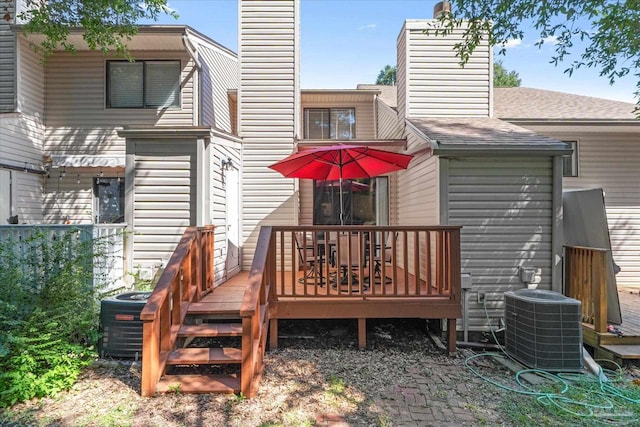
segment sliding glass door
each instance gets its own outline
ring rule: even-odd
[[[323,225],[340,225],[340,192],[342,192],[342,208],[345,225],[389,225],[389,200],[388,177],[381,177],[352,180],[344,180],[341,189],[338,181],[314,181],[314,196],[313,219],[314,224]]]

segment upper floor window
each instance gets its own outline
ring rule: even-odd
[[[180,107],[180,72],[181,66],[180,61],[166,60],[162,61],[137,61],[133,62],[123,61],[107,61],[107,108],[147,108],[152,109],[159,108]]]
[[[355,139],[356,135],[355,108],[309,108],[304,110],[304,139],[331,139],[346,140]]]
[[[578,177],[578,146],[577,141],[562,141],[569,145],[572,150],[572,153],[563,156],[563,177]]]

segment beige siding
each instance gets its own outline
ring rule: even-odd
[[[97,177],[99,172],[86,169],[65,168],[64,176],[61,176],[63,169],[55,168],[44,178],[45,186],[44,202],[45,222],[54,223],[91,224],[95,214],[93,204],[93,178]],[[117,176],[108,172],[104,177]],[[120,176],[124,176],[121,171]]]
[[[407,69],[408,65],[407,58],[407,29],[403,26],[398,37],[397,44],[397,69],[396,73],[397,91],[397,107],[400,118],[402,119],[407,116],[406,106],[407,98],[406,96],[408,87],[407,82]]]
[[[450,225],[462,225],[461,245],[462,255],[462,271],[471,274],[474,289],[486,293],[491,317],[502,317],[503,292],[526,287],[519,279],[518,270],[519,266],[541,268],[541,280],[538,289],[551,289],[552,245],[552,162],[550,158],[515,158],[453,158],[448,161],[448,221]],[[485,315],[481,305],[470,298],[469,316],[471,329],[485,328],[486,324]]]
[[[591,131],[580,131],[574,128],[550,131],[543,127],[529,127],[535,131],[562,140],[578,140],[579,176],[575,178],[567,177],[563,179],[563,190],[602,188],[605,195],[605,201],[613,258],[622,270],[616,277],[619,285],[640,286],[640,150],[638,146],[639,138],[637,134],[631,134]]]
[[[229,132],[233,131],[228,92],[229,89],[237,89],[238,85],[238,77],[239,65],[236,57],[215,47],[204,44],[200,44],[198,48],[202,65],[201,75],[202,87],[201,103],[202,113],[202,125],[215,127],[222,130]]]
[[[144,267],[153,267],[159,265],[161,261],[169,259],[187,226],[195,225],[196,202],[195,197],[195,144],[188,140],[181,141],[177,140],[169,142],[148,140],[135,142],[135,170],[133,204],[133,265],[140,265]]]
[[[0,115],[0,162],[17,167],[22,167],[26,164],[29,169],[39,169],[42,164],[42,143],[44,135],[44,125],[32,115],[14,114]],[[12,175],[16,189],[16,199],[14,205],[14,214],[18,214],[21,222],[36,222],[42,220],[42,175],[13,171]]]
[[[356,116],[356,133],[355,131],[356,140],[371,140],[375,138],[375,115],[372,101],[367,102],[335,102],[331,103],[321,102],[306,102],[302,103],[302,109],[301,114],[303,114],[304,109],[309,108],[354,108]]]
[[[431,151],[424,151],[417,154],[411,162],[408,169],[397,173],[398,221],[402,225],[440,225],[439,204],[439,172],[438,158],[431,155]],[[408,153],[424,148],[426,143],[412,133],[408,133],[407,137]]]
[[[445,37],[425,34],[424,30],[435,23],[431,20],[413,21],[405,22],[405,50],[397,52],[399,57],[406,55],[406,62],[403,66],[402,77],[405,81],[399,84],[399,91],[404,93],[405,100],[400,102],[403,95],[399,95],[399,109],[408,117],[466,117],[471,116],[488,117],[490,113],[491,67],[491,51],[485,39],[476,49],[467,63],[462,68],[452,46],[462,40],[463,29],[454,30],[451,34]]]
[[[401,139],[404,135],[404,126],[398,115],[397,111],[389,107],[379,99],[377,101],[377,133],[379,139]]]
[[[193,64],[185,52],[132,52],[137,59],[178,59],[182,61],[182,75],[181,108],[161,110],[149,109],[105,109],[106,79],[106,62],[108,58],[97,52],[80,52],[76,55],[60,52],[51,56],[48,60],[46,70],[46,119],[47,133],[45,150],[54,154],[125,154],[125,139],[117,136],[117,129],[127,125],[168,126],[193,125]]]
[[[242,236],[243,244],[243,269],[250,266],[260,226],[268,224],[293,224],[297,222],[296,186],[294,180],[284,178],[279,174],[270,170],[268,166],[292,153],[298,126],[296,122],[299,90],[296,74],[299,72],[297,22],[299,15],[299,0],[276,0],[267,2],[255,0],[240,0],[239,37],[239,57],[241,65],[241,81],[238,93],[239,129],[243,144],[242,204],[243,224]]]
[[[10,25],[14,23],[15,11],[15,2],[18,0],[11,0],[3,3],[2,15],[8,14],[11,18],[8,20],[0,19],[0,113],[14,111],[15,107],[16,81],[16,36],[11,30]]]
[[[23,37],[19,37],[18,72],[18,91],[17,106],[19,111],[35,116],[38,120],[43,121],[44,107],[44,69],[41,56],[35,52],[29,46],[29,42]]]

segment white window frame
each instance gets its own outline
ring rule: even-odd
[[[158,109],[181,109],[182,94],[181,91],[181,76],[182,64],[180,60],[169,59],[155,60],[146,59],[148,60],[136,60],[133,64],[142,63],[142,82],[141,80],[142,101],[139,106],[118,106],[112,104],[112,97],[111,68],[111,64],[130,64],[130,61],[116,60],[112,60],[106,61],[105,73],[106,75],[106,93],[105,100],[107,109],[147,109],[151,110]],[[147,93],[147,83],[152,84],[148,82],[149,77],[147,68],[158,63],[173,63],[178,66],[177,80],[171,88],[176,94],[176,100],[170,105],[158,105],[150,104],[150,97]]]
[[[563,177],[579,177],[579,145],[577,140],[570,140],[568,141],[562,141],[569,145],[572,149],[572,153],[567,155],[563,155]],[[571,168],[568,172],[566,167],[567,159],[571,167]]]

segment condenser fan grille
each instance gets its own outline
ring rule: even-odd
[[[573,372],[582,370],[582,342],[581,305],[579,301],[552,291],[529,289],[523,289],[517,291],[505,293],[505,349],[508,354],[529,367],[550,371],[558,372],[562,371]]]

